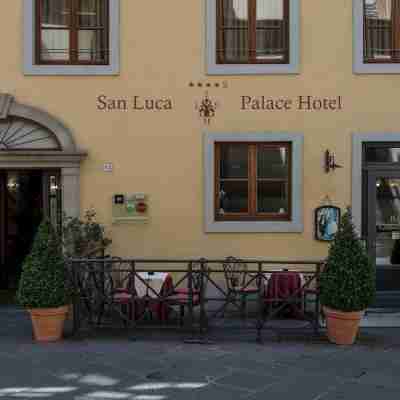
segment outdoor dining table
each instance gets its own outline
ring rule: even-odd
[[[302,301],[302,287],[304,283],[304,277],[300,272],[284,270],[282,271],[278,271],[272,272],[267,281],[265,289],[265,302],[271,306],[277,305],[278,307],[282,306],[285,302],[289,305],[286,308],[290,310],[290,316],[299,317],[303,318],[304,313],[301,307]]]
[[[143,308],[150,311],[150,316],[152,319],[152,313],[155,312],[159,320],[164,321],[166,320],[168,313],[168,307],[161,298],[173,288],[173,282],[172,277],[169,273],[159,272],[150,272],[138,272],[135,282],[136,295]]]
[[[136,292],[138,297],[144,297],[157,298],[160,293],[163,286],[166,280],[170,274],[162,272],[138,272],[137,274],[142,280],[136,278],[135,284]]]

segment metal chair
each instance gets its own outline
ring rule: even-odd
[[[201,260],[198,262],[194,262],[191,267],[192,273],[192,306],[196,307],[200,306],[201,296],[206,292],[209,272],[209,269],[205,263]],[[175,289],[172,295],[168,299],[169,305],[174,306],[179,306],[180,311],[179,316],[179,322],[181,327],[183,324],[185,313],[185,309],[190,307],[190,299],[189,276],[187,280],[188,284],[188,287],[184,289]],[[206,279],[203,280],[204,276],[204,272],[206,275]]]
[[[237,298],[240,298],[240,306],[242,319],[247,317],[247,300],[248,296],[256,294],[258,289],[250,286],[251,280],[248,270],[247,264],[241,260],[234,257],[227,257],[225,261],[222,265],[226,282],[228,302],[235,303]]]
[[[140,307],[140,303],[135,299],[135,317],[133,314],[132,298],[136,296],[136,290],[133,284],[133,278],[131,272],[123,268],[122,258],[116,257],[110,257],[104,262],[104,266],[102,270],[102,282],[103,280],[101,297],[103,298],[102,305],[98,317],[98,324],[101,324],[102,318],[104,314],[106,305],[111,310],[117,311],[117,307],[120,307],[120,317],[124,325],[127,326],[129,321],[133,318],[137,318]]]

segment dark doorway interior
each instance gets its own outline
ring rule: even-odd
[[[366,240],[369,253],[376,264],[377,284],[377,296],[374,308],[396,311],[400,310],[400,143],[368,143],[364,148],[363,185],[363,234]]]
[[[39,225],[44,216],[49,217],[57,226],[60,222],[60,194],[59,175],[58,171],[28,170],[24,171],[0,171],[0,291],[0,302],[11,302],[19,281],[23,261],[30,250]]]

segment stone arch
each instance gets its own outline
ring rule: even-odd
[[[18,103],[9,95],[0,95],[0,122],[12,119],[24,121],[30,121],[33,127],[37,126],[43,128],[43,131],[53,135],[55,140],[59,145],[59,150],[71,152],[78,152],[77,147],[72,133],[63,123],[46,112],[35,107],[30,106]]]
[[[10,94],[0,94],[0,169],[22,169],[41,168],[45,169],[56,168],[61,170],[62,184],[63,188],[62,195],[63,209],[67,215],[80,216],[80,189],[79,184],[81,161],[87,156],[87,152],[78,148],[71,130],[59,120],[46,112],[35,107],[19,103]]]

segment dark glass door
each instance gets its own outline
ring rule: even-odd
[[[60,222],[60,192],[59,175],[57,171],[29,170],[25,171],[0,171],[0,289],[15,290],[18,284],[22,263],[31,248],[38,227],[44,216],[49,217],[57,227]]]
[[[375,170],[368,173],[368,200],[367,241],[370,254],[376,262],[377,280],[377,296],[376,307],[383,308],[400,308],[400,172],[394,171]]]

